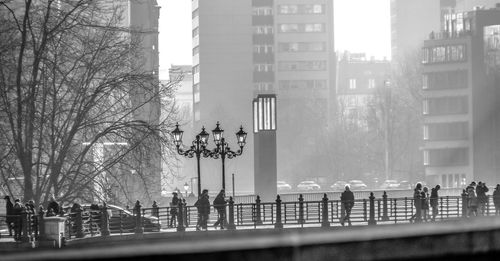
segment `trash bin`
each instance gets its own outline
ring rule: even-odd
[[[61,248],[62,244],[62,242],[65,230],[65,224],[66,218],[64,217],[45,217],[44,219],[45,237],[46,240],[54,240],[55,242],[55,247],[57,248]]]

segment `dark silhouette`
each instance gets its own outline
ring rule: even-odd
[[[213,202],[214,208],[217,210],[218,214],[218,220],[214,223],[214,227],[216,227],[220,224],[221,229],[224,229],[223,224],[224,226],[226,208],[225,191],[223,190],[221,190],[219,194],[216,197]]]
[[[6,219],[7,227],[9,232],[9,236],[12,236],[12,229],[13,231],[15,217],[13,216],[14,210],[14,204],[10,201],[10,197],[9,196],[5,196],[4,199],[6,202],[6,215],[7,215]]]
[[[478,199],[475,193],[474,188],[473,186],[469,186],[467,189],[467,197],[468,215],[470,217],[479,215],[478,214],[477,210],[478,206]]]
[[[428,222],[429,201],[429,196],[428,189],[427,187],[424,187],[422,192],[421,193],[421,203],[422,213],[421,211],[422,217],[424,222]]]
[[[22,228],[21,215],[23,211],[24,206],[21,203],[19,199],[15,199],[15,201],[13,209],[13,215],[17,216],[14,219],[14,239],[17,241],[21,240],[21,234]]]
[[[196,228],[197,232],[198,231],[202,229],[207,230],[207,226],[208,218],[210,211],[210,204],[209,199],[208,190],[204,189],[200,197],[193,206],[197,207],[198,213],[198,222]]]
[[[341,218],[340,222],[343,227],[346,220],[347,220],[349,226],[352,226],[350,218],[351,211],[353,206],[354,206],[354,195],[352,191],[350,191],[350,188],[347,184],[345,187],[345,191],[343,192],[342,193],[340,198],[342,203],[344,207],[345,214],[343,218]]]
[[[432,208],[432,221],[435,221],[435,219],[439,212],[439,195],[438,191],[440,190],[440,185],[436,185],[435,187],[431,189],[430,200],[430,205]]]
[[[160,218],[159,217],[159,208],[156,201],[153,201],[152,208],[152,216]]]
[[[414,191],[413,197],[413,201],[415,208],[415,214],[409,219],[410,223],[416,222],[420,222],[421,220],[421,201],[420,199],[421,195],[422,185],[421,183],[417,183],[415,188]]]
[[[55,200],[54,196],[51,196],[50,201],[48,204],[47,209],[47,216],[55,216],[59,214],[60,206],[59,208],[59,203]]]
[[[477,186],[476,189],[476,193],[478,201],[478,214],[481,215],[485,215],[486,213],[486,205],[488,202],[488,197],[486,194],[489,190],[485,183],[484,183],[480,181]]]
[[[173,192],[172,194],[173,196],[172,200],[170,204],[170,212],[171,216],[170,221],[168,227],[171,228],[173,227],[174,223],[177,218],[178,213],[179,201],[178,194],[177,192]]]
[[[495,190],[494,188],[493,196],[493,200],[495,208],[495,215],[500,215],[500,184],[497,184]]]

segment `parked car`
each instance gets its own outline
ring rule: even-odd
[[[321,187],[316,182],[312,181],[302,181],[297,185],[297,189],[300,190],[310,191],[313,190],[320,190]]]
[[[344,190],[344,189],[347,184],[347,182],[343,181],[337,181],[332,185],[329,187],[333,190],[341,191]]]
[[[399,184],[401,184],[396,180],[385,180],[380,187],[380,189],[397,189],[399,188]]]
[[[350,189],[353,190],[362,190],[367,189],[367,186],[363,181],[359,180],[350,180],[349,183]]]
[[[290,185],[284,181],[277,181],[277,190],[280,191],[290,191],[292,189],[291,185]]]
[[[398,187],[398,189],[412,189],[411,183],[408,181],[401,181]]]

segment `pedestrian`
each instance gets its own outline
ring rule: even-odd
[[[6,202],[6,215],[7,215],[6,219],[7,227],[9,232],[9,236],[12,236],[12,233],[14,225],[14,221],[15,217],[13,215],[14,208],[14,204],[11,201],[9,196],[5,196],[4,199]]]
[[[179,202],[178,193],[174,191],[175,192],[172,192],[173,197],[171,202],[170,205],[170,214],[171,216],[170,221],[168,227],[171,228],[174,226],[174,223],[177,218],[178,212]]]
[[[159,208],[156,201],[153,201],[152,208],[152,216],[159,218]]]
[[[486,205],[488,202],[488,197],[486,194],[489,190],[485,183],[480,181],[477,186],[476,189],[476,193],[478,201],[478,214],[481,215],[485,215],[486,213]]]
[[[422,213],[421,211],[422,217],[424,222],[428,222],[429,201],[429,198],[428,187],[423,187],[423,189],[421,193],[421,203]]]
[[[225,228],[223,227],[225,220],[226,204],[225,195],[225,191],[223,190],[221,190],[214,200],[213,203],[215,209],[217,210],[218,214],[218,220],[212,225],[216,228],[220,223],[221,230]]]
[[[210,212],[210,205],[208,191],[207,189],[204,189],[202,193],[199,198],[193,206],[197,207],[198,213],[198,220],[196,228],[197,232],[198,231],[202,229],[207,230],[207,225],[208,219]]]
[[[413,203],[415,207],[415,214],[409,219],[410,223],[420,222],[421,220],[421,201],[420,199],[421,195],[422,185],[421,183],[417,183],[414,189],[413,198]]]
[[[344,216],[340,221],[340,222],[343,227],[346,220],[347,220],[349,226],[352,226],[350,218],[351,211],[354,205],[354,195],[352,191],[350,191],[350,189],[349,185],[345,185],[345,190],[346,191],[342,192],[340,199],[342,204],[344,208]]]
[[[25,207],[21,204],[20,199],[15,199],[13,210],[14,220],[14,239],[17,241],[21,240],[22,223],[21,216],[24,208]]]
[[[493,200],[495,208],[495,215],[500,215],[500,184],[497,184],[495,190],[494,188],[493,196]]]
[[[468,216],[470,217],[479,215],[478,214],[477,210],[478,206],[478,199],[474,190],[474,188],[475,187],[469,186],[467,190],[468,206],[469,214]]]
[[[50,202],[48,203],[47,210],[47,216],[55,216],[59,214],[59,204],[56,200],[54,196],[52,195],[50,198]]]
[[[435,187],[431,189],[430,200],[430,204],[432,208],[432,221],[435,221],[437,214],[438,216],[439,210],[439,197],[438,192],[440,189],[440,185],[436,185]]]

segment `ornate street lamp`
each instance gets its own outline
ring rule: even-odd
[[[183,132],[179,127],[178,122],[175,129],[172,132],[174,143],[176,146],[178,154],[185,156],[189,158],[196,156],[197,162],[198,198],[201,194],[201,184],[200,163],[200,159],[201,155],[207,157],[210,153],[210,151],[206,149],[207,144],[208,146],[209,133],[205,131],[205,127],[202,127],[202,131],[198,134],[192,144],[188,150],[181,149]]]
[[[220,124],[221,123],[217,122],[216,127],[212,132],[214,139],[214,143],[216,144],[216,148],[211,152],[209,154],[212,158],[216,159],[220,157],[222,160],[222,189],[226,190],[225,189],[225,161],[226,157],[230,159],[238,156],[242,155],[244,146],[245,146],[247,133],[244,131],[242,126],[240,126],[240,130],[236,133],[238,145],[239,145],[240,149],[235,152],[231,150],[223,135],[224,129],[220,128]]]

